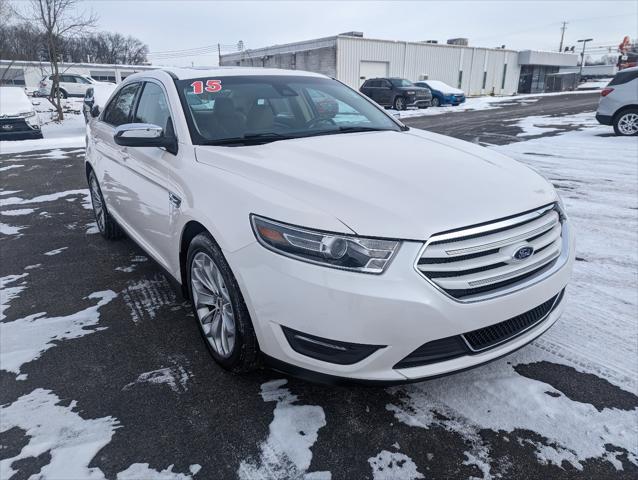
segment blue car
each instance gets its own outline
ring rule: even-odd
[[[436,80],[419,81],[415,83],[416,86],[428,88],[432,94],[431,106],[435,107],[449,104],[455,106],[465,102],[466,98],[463,91],[448,85],[443,82]]]

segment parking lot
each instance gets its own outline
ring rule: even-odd
[[[545,336],[514,354],[473,370],[416,384],[388,388],[310,384],[267,369],[245,376],[228,375],[211,361],[188,305],[176,294],[159,268],[129,239],[109,243],[97,233],[85,179],[82,146],[46,147],[46,141],[12,153],[1,153],[12,146],[0,145],[0,239],[2,289],[0,379],[0,480],[47,473],[49,478],[252,479],[445,479],[449,478],[626,479],[638,477],[637,375],[638,251],[638,140],[617,137],[594,121],[597,92],[495,101],[488,109],[455,111],[449,106],[440,115],[404,116],[407,124],[479,143],[528,164],[550,179],[562,194],[578,235],[576,267],[563,318]]]

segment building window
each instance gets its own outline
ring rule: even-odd
[[[17,68],[2,68],[0,71],[0,85],[14,85],[23,86],[25,85],[24,70]]]
[[[459,71],[458,80],[458,84],[457,88],[461,89],[462,87],[463,71],[461,70]]]
[[[506,81],[507,67],[508,66],[506,62],[503,67],[503,74],[502,79],[501,90],[504,90]]]
[[[104,70],[106,71],[90,71],[90,75],[94,80],[106,82],[111,82],[115,83],[116,81],[115,71],[108,71]]]
[[[482,89],[484,89],[486,88],[487,72],[488,71],[484,71],[482,86]]]

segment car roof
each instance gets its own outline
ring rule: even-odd
[[[227,67],[162,67],[155,70],[147,70],[128,76],[126,80],[145,77],[144,78],[152,77],[159,78],[167,74],[174,78],[182,80],[207,77],[218,78],[232,76],[297,76],[323,78],[329,78],[321,74],[299,70],[291,70],[271,68],[243,67],[237,67],[233,66]]]

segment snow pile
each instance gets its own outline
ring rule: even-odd
[[[311,480],[329,480],[331,476],[330,472],[317,472],[307,473],[312,457],[311,447],[316,442],[319,429],[326,425],[323,409],[319,406],[293,405],[299,399],[287,389],[282,388],[288,381],[284,379],[264,383],[261,388],[261,394],[264,401],[269,402],[277,402],[274,412],[274,418],[270,426],[268,438],[261,445],[261,452],[258,464],[242,460],[237,475],[242,479],[255,480],[259,479],[270,480],[297,478]]]
[[[612,79],[610,78],[605,78],[607,79],[590,80],[582,83],[577,86],[576,90],[596,90],[601,89],[606,87]]]
[[[137,463],[132,465],[127,469],[117,474],[116,480],[189,480],[200,471],[201,467],[200,465],[196,464],[191,465],[189,469],[191,475],[173,472],[174,465],[170,465],[165,469],[161,471],[150,469],[148,463]]]

